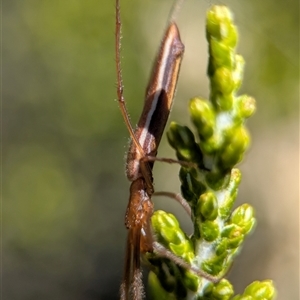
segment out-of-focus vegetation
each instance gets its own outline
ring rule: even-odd
[[[2,3],[2,76],[2,126],[2,157],[2,203],[3,299],[117,299],[119,284],[122,276],[125,238],[124,214],[128,198],[128,186],[124,173],[124,158],[128,135],[116,102],[114,44],[114,1],[65,1],[9,0]],[[253,146],[242,168],[241,201],[251,203],[257,210],[258,225],[254,234],[247,243],[231,272],[230,277],[238,292],[255,279],[270,278],[274,280],[279,294],[278,299],[296,299],[298,290],[299,237],[297,217],[299,210],[297,186],[299,182],[297,169],[299,160],[298,138],[299,59],[299,3],[295,1],[232,1],[224,2],[234,11],[240,34],[240,50],[246,61],[245,79],[242,91],[254,95],[259,109],[250,124]],[[158,46],[172,1],[146,1],[133,0],[122,2],[123,35],[122,46],[125,94],[134,124],[141,110],[146,85],[155,51]],[[178,20],[186,50],[175,103],[171,118],[182,123],[187,122],[187,102],[195,95],[208,96],[206,75],[207,47],[204,35],[204,18],[209,2],[194,0],[186,2]],[[155,181],[157,190],[179,191],[178,166],[170,166],[156,163]],[[169,200],[162,199],[156,202],[156,206],[175,213],[180,218],[184,212]],[[164,138],[160,153],[160,157],[175,157]]]

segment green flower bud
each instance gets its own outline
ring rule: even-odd
[[[165,226],[163,227],[175,228],[179,228],[179,224],[176,218],[171,214],[167,214],[166,212],[159,210],[157,211],[155,211],[152,218],[153,226],[157,225],[160,227]]]
[[[186,241],[181,241],[181,243],[180,244],[176,244],[170,243],[169,246],[170,250],[175,254],[180,257],[181,257],[186,261],[190,263],[191,263],[194,258],[194,255],[192,246],[189,240],[184,240]]]
[[[244,153],[248,146],[250,142],[250,139],[247,130],[243,127],[236,127],[238,128],[231,129],[226,131],[226,145],[221,155],[220,156],[220,166],[225,169],[230,168],[231,168],[239,162],[242,158]]]
[[[199,98],[195,98],[191,99],[189,107],[192,121],[196,127],[198,131],[200,138],[206,139],[210,138],[213,134],[214,132],[215,120],[215,116],[212,108],[210,103]]]
[[[212,299],[221,300],[227,300],[231,298],[234,293],[233,287],[232,286],[228,280],[224,279],[223,279],[213,287],[212,296],[213,296]]]
[[[234,249],[238,247],[243,241],[244,239],[244,235],[242,229],[238,226],[234,224],[229,224],[231,225],[226,225],[223,229],[221,233],[221,236],[224,238],[228,238],[227,243],[227,249]]]
[[[219,235],[220,234],[219,227],[217,223],[213,221],[207,221],[209,220],[200,223],[200,231],[201,235],[205,240],[210,242],[215,240]]]
[[[213,84],[222,94],[227,95],[231,93],[234,89],[235,87],[232,75],[232,73],[229,69],[224,67],[221,67],[217,69],[212,79],[212,82]],[[231,108],[226,108],[228,109],[232,108],[230,107]]]
[[[234,224],[230,224],[225,226],[224,225],[223,231],[222,229],[221,236],[224,237],[231,239],[229,238],[234,238],[240,236],[242,234],[241,229],[238,225]]]
[[[272,299],[275,297],[276,293],[276,291],[271,280],[265,280],[265,281],[258,282],[260,281],[256,281],[249,285],[245,290],[244,295],[248,295],[253,297],[253,299],[265,299],[267,300]]]
[[[202,194],[199,199],[197,206],[197,215],[200,214],[206,219],[211,220],[215,220],[218,215],[218,204],[216,196],[212,192],[208,192],[203,194]]]
[[[153,214],[152,219],[152,225],[156,233],[164,239],[165,241],[174,243],[175,244],[180,244],[182,241],[183,237],[181,233],[177,231],[179,228],[179,224],[177,220],[172,214],[168,214],[163,211],[158,210]]]
[[[253,207],[247,204],[243,204],[234,210],[234,211],[231,218],[231,222],[239,226],[244,234],[248,234],[253,228],[255,224],[254,211]]]
[[[228,25],[231,24],[232,20],[232,15],[228,8],[224,6],[214,6],[208,11],[207,16],[207,22],[206,27],[208,35],[214,37],[218,39],[226,38],[228,35],[229,30],[228,29]]]
[[[190,263],[194,257],[193,247],[191,242],[184,232],[181,229],[177,220],[174,215],[158,210],[153,215],[151,219],[152,221],[152,226],[154,230],[158,240],[161,243],[171,250],[175,254],[181,257]]]
[[[165,212],[158,210],[159,211],[155,211],[151,219],[152,223],[152,226],[160,242],[168,243],[171,241],[176,243],[180,243],[180,239],[179,239],[175,242],[174,239],[174,233],[172,230],[170,231],[171,228],[175,229],[175,232],[179,226],[177,220],[174,220],[170,217]]]
[[[167,136],[168,136],[168,140],[171,146],[176,149],[180,144],[180,146],[182,145],[187,147],[193,144],[194,142],[194,138],[193,134],[189,129],[188,127],[179,125],[175,122],[171,122]]]
[[[256,109],[256,106],[255,99],[247,95],[242,95],[237,98],[237,115],[240,120],[242,120],[246,118],[248,118],[253,115]]]
[[[172,122],[169,129],[167,133],[167,137],[170,144],[176,151],[176,152],[178,159],[186,161],[195,161],[197,156],[201,158],[201,154],[197,145],[195,142],[194,136],[190,129],[188,127],[179,125],[174,122]]]
[[[206,21],[206,27],[207,35],[208,37],[212,37],[218,39],[218,40],[221,39],[221,23],[220,19],[222,19],[224,18],[220,17],[221,13],[221,11],[218,6],[218,8],[214,6],[207,12]]]

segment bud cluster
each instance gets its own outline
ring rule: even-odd
[[[233,22],[231,12],[225,6],[214,6],[207,12],[206,35],[209,45],[209,55],[208,74],[210,81],[210,98],[207,100],[197,97],[190,100],[189,110],[195,133],[188,127],[172,122],[167,135],[170,145],[175,149],[178,160],[192,163],[199,167],[192,167],[182,166],[179,174],[181,182],[181,192],[191,208],[194,227],[194,234],[189,237],[182,231],[178,222],[174,216],[161,211],[155,212],[152,218],[153,228],[159,242],[176,255],[195,267],[210,275],[221,279],[226,273],[232,264],[234,258],[239,252],[247,235],[251,232],[255,225],[254,209],[247,203],[233,209],[242,175],[235,165],[242,160],[249,145],[250,138],[244,122],[255,112],[255,102],[253,98],[246,95],[237,96],[236,94],[241,85],[243,77],[244,61],[242,57],[235,52],[238,38],[237,30]],[[179,266],[165,258],[153,257],[149,260],[152,265],[149,281],[154,299],[232,299],[236,300],[249,299],[274,299],[275,291],[271,281],[254,282],[247,287],[243,295],[234,296],[234,290],[229,280],[223,279],[216,283],[210,281],[197,275],[191,270]]]

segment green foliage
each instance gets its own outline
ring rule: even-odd
[[[174,216],[161,211],[155,212],[152,218],[153,227],[159,242],[176,255],[196,268],[200,269],[208,274],[207,278],[197,276],[193,271],[185,269],[166,259],[155,255],[147,258],[153,267],[149,277],[153,299],[267,299],[274,299],[275,291],[271,281],[255,282],[247,287],[243,295],[234,296],[234,290],[230,282],[224,279],[216,283],[209,281],[209,276],[214,276],[220,279],[224,276],[232,264],[235,257],[239,252],[247,235],[252,231],[256,223],[254,215],[254,209],[248,204],[243,204],[232,211],[241,179],[241,172],[234,166],[242,160],[249,145],[250,138],[247,130],[244,125],[246,120],[255,112],[255,102],[253,98],[246,95],[239,96],[236,94],[242,83],[244,63],[243,58],[235,53],[235,49],[238,39],[237,29],[233,23],[230,11],[225,6],[213,6],[207,14],[206,34],[209,45],[209,52],[208,75],[210,79],[210,100],[194,97],[190,102],[189,107],[191,118],[196,134],[189,128],[173,122],[167,134],[170,145],[174,148],[179,160],[197,164],[197,168],[182,167],[180,171],[181,191],[183,196],[191,207],[194,230],[193,236],[189,237],[181,230],[178,222]]]

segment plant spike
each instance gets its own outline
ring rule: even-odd
[[[250,137],[244,125],[246,119],[250,117],[255,111],[255,100],[249,96],[236,94],[242,83],[244,64],[243,58],[235,52],[238,38],[237,27],[233,24],[232,13],[224,6],[214,6],[207,12],[206,35],[209,45],[209,60],[207,73],[210,80],[210,101],[197,97],[190,100],[189,109],[192,122],[195,128],[196,137],[191,129],[172,122],[167,135],[169,143],[175,149],[178,160],[197,164],[198,168],[182,166],[180,171],[181,189],[182,194],[191,207],[194,232],[190,238],[181,229],[178,221],[173,215],[162,211],[156,211],[152,218],[152,226],[159,242],[176,255],[183,259],[192,266],[220,278],[220,282],[214,283],[197,275],[191,270],[179,266],[169,260],[150,253],[145,254],[145,258],[151,266],[151,271],[149,275],[149,286],[153,299],[165,300],[186,299],[208,300],[216,299],[225,300],[230,299],[235,300],[274,299],[276,293],[272,281],[254,282],[247,287],[242,295],[234,295],[233,285],[226,279],[222,279],[231,266],[235,257],[239,252],[247,235],[252,231],[256,223],[254,215],[254,209],[248,204],[243,204],[232,211],[241,179],[241,172],[234,166],[242,160],[249,145]]]

